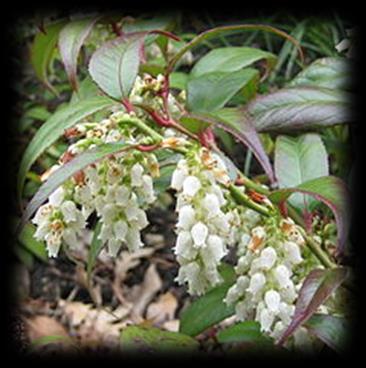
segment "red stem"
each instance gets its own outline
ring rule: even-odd
[[[134,108],[130,101],[126,98],[121,101],[121,102],[126,109],[127,112],[130,113],[134,111]]]

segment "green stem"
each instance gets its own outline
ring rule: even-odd
[[[158,133],[153,129],[146,124],[141,120],[137,118],[131,117],[124,117],[120,119],[117,123],[129,123],[133,125],[152,138],[156,144],[160,143],[163,139],[163,136]]]
[[[322,250],[320,246],[312,237],[307,235],[304,230],[304,229],[301,228],[300,232],[301,231],[304,238],[307,244],[312,252],[325,267],[331,269],[337,267],[335,263],[331,261],[328,255]]]
[[[253,201],[248,195],[243,192],[236,186],[232,184],[230,184],[228,188],[233,197],[237,203],[242,204],[260,213],[265,216],[270,216],[271,212],[268,208],[261,205]]]

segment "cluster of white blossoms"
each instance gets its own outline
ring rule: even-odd
[[[51,195],[47,203],[39,208],[33,220],[38,227],[34,237],[46,242],[48,252],[51,257],[57,256],[62,241],[72,247],[78,245],[78,238],[85,227],[87,219],[95,211],[102,224],[99,237],[108,247],[109,254],[115,256],[123,243],[132,251],[142,246],[140,231],[148,225],[145,209],[156,200],[153,185],[153,177],[159,175],[159,168],[157,160],[154,154],[149,152],[143,154],[135,150],[129,150],[108,157],[88,167],[66,182]],[[118,112],[98,123],[87,123],[78,124],[69,134],[79,139],[71,145],[61,159],[60,164],[64,163],[87,149],[95,147],[101,144],[121,141],[133,143],[137,142],[138,134],[131,125],[123,124],[124,118],[128,118],[129,114]],[[56,170],[60,165],[54,165],[44,178],[51,172]]]
[[[192,152],[179,162],[172,176],[171,187],[177,191],[177,203],[176,208],[178,212],[177,235],[175,250],[180,267],[177,280],[180,284],[188,283],[188,293],[201,295],[210,287],[216,285],[222,281],[218,268],[221,260],[227,253],[227,246],[230,235],[232,214],[223,209],[226,203],[225,194],[225,188],[220,187],[219,183],[226,184],[230,181],[225,165],[220,157],[204,148]]]
[[[245,250],[239,258],[235,269],[238,276],[236,283],[229,289],[224,300],[228,305],[235,305],[236,316],[240,320],[255,320],[260,323],[261,331],[274,338],[278,338],[289,324],[294,313],[296,301],[302,280],[295,272],[300,268],[303,261],[302,250],[304,243],[304,239],[291,219],[282,219],[279,225],[275,219],[269,219],[261,226],[254,227],[251,231],[251,236],[246,239]]]
[[[142,246],[140,231],[148,225],[145,209],[156,200],[153,187],[153,177],[159,176],[159,166],[156,156],[150,152],[141,153],[135,150],[131,150],[112,155],[90,166],[75,175],[52,194],[47,203],[39,208],[33,220],[37,227],[35,237],[46,242],[48,252],[51,257],[56,257],[63,241],[69,246],[73,247],[77,246],[80,237],[90,215],[95,211],[102,224],[99,237],[108,247],[109,254],[115,256],[123,243],[132,251]],[[91,149],[105,143],[125,142],[131,144],[136,144],[146,137],[129,121],[137,117],[145,120],[148,116],[141,109],[136,112],[127,113],[122,111],[116,111],[107,118],[99,122],[86,122],[80,123],[64,132],[67,137],[74,139],[74,143],[70,145],[58,164],[53,166],[42,176],[42,180],[46,180],[48,176],[69,160],[88,149]],[[161,74],[155,78],[145,73],[143,77],[137,76],[130,98],[130,103],[147,103],[158,110],[163,108],[163,101],[160,95],[164,82],[164,78]],[[179,106],[173,95],[168,94],[168,107],[172,115],[179,113]]]

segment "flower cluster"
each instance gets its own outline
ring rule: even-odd
[[[229,179],[224,162],[220,157],[204,148],[193,152],[185,159],[180,160],[172,176],[171,187],[178,191],[176,211],[178,211],[177,238],[175,249],[178,261],[181,265],[177,279],[180,284],[188,282],[188,289],[191,294],[203,294],[209,287],[221,283],[221,277],[218,271],[218,266],[221,260],[227,253],[227,245],[231,227],[231,213],[223,210],[226,203],[225,190],[220,187],[218,183],[227,183]]]
[[[236,282],[228,291],[225,301],[228,305],[235,305],[237,319],[244,321],[249,319],[258,321],[263,332],[277,339],[291,321],[295,308],[294,304],[297,298],[298,291],[301,286],[301,277],[295,273],[303,262],[302,250],[304,239],[291,219],[282,219],[279,225],[276,220],[272,218],[267,220],[263,225],[254,227],[251,232],[251,237],[247,238],[245,254],[238,259],[236,270],[238,277]]]
[[[159,168],[157,160],[153,153],[142,153],[135,150],[131,150],[110,156],[90,166],[75,175],[54,193],[46,204],[40,207],[33,221],[38,227],[36,234],[37,239],[46,241],[49,255],[55,257],[58,252],[63,239],[67,245],[74,246],[91,213],[96,212],[102,224],[99,239],[108,245],[108,250],[111,255],[116,255],[122,244],[126,244],[131,251],[143,246],[139,231],[148,225],[145,208],[156,200],[153,187],[153,176],[159,176]],[[73,130],[65,133],[78,140],[72,144],[61,158],[60,164],[64,163],[87,149],[92,148],[104,143],[111,143],[121,141],[136,143],[139,137],[135,129],[130,125],[121,123],[129,114],[118,112],[98,123],[80,123]],[[55,165],[44,177],[56,170],[60,165]]]

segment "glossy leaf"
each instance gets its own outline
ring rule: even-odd
[[[187,106],[190,111],[195,112],[212,112],[221,108],[238,92],[247,84],[258,75],[258,71],[254,69],[248,68],[247,69],[231,72],[214,72],[197,77],[189,78],[187,85]]]
[[[337,224],[338,238],[338,252],[341,253],[343,252],[349,225],[348,212],[349,195],[346,186],[342,180],[333,176],[327,176],[308,181],[294,188],[280,189],[271,193],[269,196],[270,200],[276,203],[280,203],[284,201],[294,193],[298,192],[311,195],[316,199],[326,204],[333,212]]]
[[[247,67],[260,60],[266,60],[268,69],[274,66],[276,60],[276,56],[268,52],[266,52],[256,48],[246,47],[225,47],[211,50],[196,63],[189,76],[196,78],[200,76],[214,72],[235,72]]]
[[[275,159],[274,164],[276,177],[280,188],[284,188],[295,187],[300,184],[309,180],[329,175],[328,159],[325,147],[319,135],[309,133],[297,137],[281,136],[277,137],[275,149]],[[316,202],[312,197],[306,196],[298,193],[294,193],[289,200],[292,205],[301,210],[309,209],[311,210]]]
[[[129,148],[132,147],[123,143],[110,143],[108,144],[104,144],[93,149],[88,150],[82,153],[59,168],[53,173],[49,177],[41,186],[26,208],[23,214],[18,231],[22,229],[25,224],[32,216],[35,212],[55,190],[76,173],[91,164],[105,157]]]
[[[156,30],[150,31],[128,33],[104,44],[92,55],[89,65],[89,73],[93,79],[104,92],[113,98],[119,100],[128,98],[138,73],[141,59],[141,51],[146,37],[151,34],[158,34],[175,39],[177,37],[168,32]]]
[[[350,329],[350,325],[348,321],[344,318],[330,315],[319,314],[315,314],[308,320],[305,326],[311,334],[317,337],[327,345],[334,350],[340,353],[344,352],[347,347]]]
[[[311,316],[316,312],[320,305],[324,304],[331,295],[341,284],[347,276],[347,269],[343,268],[335,268],[326,270],[316,269],[310,272],[303,283],[296,303],[294,315],[290,324],[279,339],[277,344],[282,344],[296,329],[310,319]]]
[[[106,97],[98,96],[80,102],[76,104],[71,104],[64,108],[54,113],[39,129],[27,147],[22,159],[19,170],[18,179],[18,184],[17,188],[19,197],[21,196],[25,179],[25,175],[37,158],[63,134],[64,130],[71,127],[86,117],[105,108],[112,106],[115,102]]]
[[[260,324],[255,321],[244,321],[231,326],[221,331],[217,335],[217,340],[221,343],[245,343],[266,344],[271,344],[271,339],[263,335],[260,330]]]
[[[99,17],[94,16],[82,19],[74,20],[64,26],[60,33],[58,43],[61,56],[67,74],[70,82],[74,90],[78,90],[77,71],[77,61],[79,53],[86,39],[89,35],[98,18]]]
[[[184,351],[193,351],[198,349],[198,342],[191,337],[180,333],[162,330],[155,327],[140,326],[132,325],[133,326],[128,326],[122,330],[120,335],[121,351],[139,351],[144,352],[148,351],[151,353],[172,353]]]
[[[198,122],[201,121],[201,124],[204,124],[216,126],[228,132],[240,141],[251,150],[266,173],[271,181],[274,183],[275,179],[271,164],[258,135],[254,127],[250,121],[243,119],[240,113],[236,115],[236,110],[229,110],[231,113],[222,113],[223,110],[221,110],[209,115],[197,114],[189,114],[184,117],[187,118],[194,119]]]
[[[138,72],[140,61],[140,50],[146,35],[145,31],[137,33],[128,34],[108,42],[101,46],[92,56],[89,65],[89,72],[92,78],[105,93],[118,100],[127,98],[134,84]]]
[[[51,91],[57,95],[57,93],[53,86],[50,83],[48,79],[48,73],[50,66],[51,61],[52,61],[59,34],[66,22],[66,20],[62,20],[49,24],[44,29],[45,33],[39,31],[35,37],[31,47],[30,53],[31,63],[34,69],[35,73],[39,80],[43,82]]]
[[[180,332],[181,332],[190,336],[196,336],[208,328],[220,322],[226,318],[234,314],[235,310],[233,306],[229,307],[223,302],[223,300],[229,288],[235,281],[235,272],[231,269],[227,268],[222,276],[223,276],[225,281],[221,285],[210,290],[204,295],[196,300],[182,313],[180,321]]]
[[[333,89],[347,89],[350,84],[350,78],[351,68],[350,61],[343,58],[335,58],[329,57],[316,60],[305,69],[298,74],[292,81],[288,83],[288,87],[303,86],[315,86]]]
[[[251,120],[258,132],[287,132],[325,127],[337,124],[348,123],[351,121],[350,110],[350,97],[346,92],[336,91],[327,88],[311,87],[303,87],[285,88],[266,95],[259,96],[251,101],[247,106],[245,110],[247,118]]]

